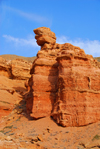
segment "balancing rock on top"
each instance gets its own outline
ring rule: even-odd
[[[40,46],[42,46],[46,43],[55,44],[56,42],[56,38],[55,33],[54,33],[49,29],[51,28],[43,27],[39,27],[41,28],[34,29],[34,33],[36,34],[35,39],[37,40],[37,44]]]

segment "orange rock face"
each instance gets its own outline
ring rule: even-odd
[[[48,35],[54,39],[54,34],[47,28],[39,28],[34,30],[34,31],[36,35],[37,43],[41,46],[41,50],[38,52],[37,57],[33,63],[31,71],[31,77],[29,80],[29,92],[27,100],[27,112],[35,119],[42,118],[40,117],[52,116],[55,121],[59,124],[63,126],[78,126],[87,125],[91,123],[93,123],[99,120],[100,120],[100,100],[99,102],[100,96],[100,65],[96,60],[95,61],[91,55],[86,55],[83,50],[78,47],[72,45],[68,43],[62,44],[52,43],[49,39],[49,42],[46,42],[46,40],[42,38],[42,40],[39,40],[40,36]]]

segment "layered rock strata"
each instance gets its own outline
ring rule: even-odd
[[[31,77],[30,72],[30,70],[32,63],[26,61],[21,59],[11,60],[7,60],[1,57],[0,58],[0,74],[1,76],[5,76],[12,79],[25,80],[30,78]]]
[[[13,71],[11,71],[13,78],[14,79],[25,80],[30,78],[31,77],[30,74],[30,69],[32,64],[28,62],[21,59],[15,59],[17,60],[12,60],[11,63],[11,70]]]
[[[11,70],[10,61],[7,61],[1,57],[0,58],[0,75],[5,76],[11,78],[12,74],[11,75]]]
[[[56,39],[55,34],[51,32],[48,28],[43,27],[34,30],[36,35],[37,43],[41,46],[41,50],[38,52],[36,60],[33,63],[31,71],[31,77],[29,80],[29,92],[27,100],[27,112],[35,119],[51,115],[55,121],[59,124],[63,126],[80,126],[85,125],[96,122],[96,121],[100,120],[100,100],[99,102],[100,96],[100,64],[90,55],[86,55],[83,50],[78,47],[72,45],[67,43],[61,45],[51,41]]]
[[[33,67],[34,69],[34,74],[32,74],[31,78],[31,82],[33,82],[32,87],[32,95],[33,105],[32,112],[31,116],[36,119],[41,118],[39,117],[44,117],[48,115],[52,112],[52,110],[54,103],[56,95],[57,87],[57,72],[58,72],[57,68],[57,64],[55,64],[55,60],[48,58],[50,59],[42,58],[38,58]],[[45,63],[45,65],[42,64]]]
[[[32,66],[31,73],[32,74],[30,80],[29,78],[29,83],[30,89],[27,102],[27,112],[30,113],[31,113],[31,118],[32,116],[35,120],[36,119],[50,115],[53,109],[53,107],[56,97],[57,87],[58,69],[58,63],[57,63],[55,55],[49,56],[48,51],[46,52],[42,51],[40,52],[39,50],[37,57],[37,58],[34,62]]]

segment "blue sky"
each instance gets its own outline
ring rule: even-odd
[[[35,35],[33,32],[33,29],[44,26],[50,28],[56,35],[57,39],[57,43],[67,43],[67,42],[80,47],[81,48],[85,50],[86,54],[89,54],[94,56],[95,57],[99,57],[100,55],[100,0],[0,0],[0,55],[5,54],[14,54],[22,56],[30,57],[35,56],[39,49],[41,48],[36,44]]]

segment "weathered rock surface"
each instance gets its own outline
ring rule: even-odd
[[[33,63],[33,68],[32,66],[31,73],[35,72],[33,73],[29,81],[30,87],[30,96],[31,96],[27,101],[27,109],[28,113],[30,113],[32,112],[31,116],[36,119],[50,115],[51,111],[52,113],[53,105],[55,100],[57,88],[57,78],[58,70],[57,68],[58,64],[57,64],[55,59],[51,58],[43,58],[39,57],[41,58],[36,59],[35,63]],[[34,102],[32,107],[30,109],[30,103],[32,106],[32,101]]]
[[[62,50],[61,54],[57,57],[57,60],[59,64],[58,83],[57,82],[58,88],[58,93],[57,91],[56,101],[54,105],[54,110],[52,114],[53,118],[57,121],[57,123],[62,125],[63,126],[76,126],[89,125],[87,124],[93,123],[99,120],[100,120],[100,100],[99,102],[100,96],[100,70],[99,65],[95,61],[92,56],[89,56],[84,53],[81,49],[75,49],[77,48],[68,44],[68,51],[63,52]],[[73,48],[72,51],[69,51],[70,47],[70,46]]]
[[[28,63],[28,62],[21,59],[15,59],[17,60],[12,60],[11,67],[13,79],[16,79],[25,80],[29,78],[30,78],[30,73],[31,63]]]
[[[1,57],[0,58],[0,75],[9,77],[10,78],[12,76],[11,71],[11,66],[10,65],[11,61],[9,61],[11,60],[7,61]]]
[[[22,96],[20,95],[23,95],[26,90],[24,86],[24,80],[14,80],[8,79],[8,78],[4,76],[0,76],[0,121],[2,117],[6,116],[14,109],[16,104],[17,104],[22,100]]]
[[[41,46],[42,46],[46,43],[55,44],[56,40],[55,33],[52,32],[49,28],[45,27],[41,27],[41,28],[34,29],[34,33],[36,34],[35,39],[37,40],[37,44]]]
[[[1,119],[9,114],[15,107],[15,105],[19,103],[22,99],[23,95],[26,91],[25,84],[25,80],[29,78],[30,78],[30,72],[31,62],[28,62],[22,59],[10,60],[5,59],[1,57],[0,58],[0,122],[1,120]]]
[[[28,62],[26,61],[21,59],[11,60],[6,60],[1,57],[0,58],[0,75],[5,76],[9,78],[14,79],[25,80],[30,78],[30,69],[32,64],[30,63],[32,62]]]
[[[68,43],[62,44],[58,44],[54,42],[53,43],[48,39],[50,41],[46,41],[43,37],[41,41],[41,36],[49,36],[56,40],[55,35],[47,28],[39,28],[34,30],[36,35],[37,43],[41,46],[41,50],[38,52],[37,57],[32,66],[31,73],[32,76],[29,80],[29,92],[27,100],[27,112],[35,119],[48,116],[52,116],[55,121],[59,124],[63,126],[78,126],[87,125],[96,121],[100,120],[100,100],[99,102],[100,96],[100,64],[89,55],[86,55],[84,51],[78,47],[72,45]]]

